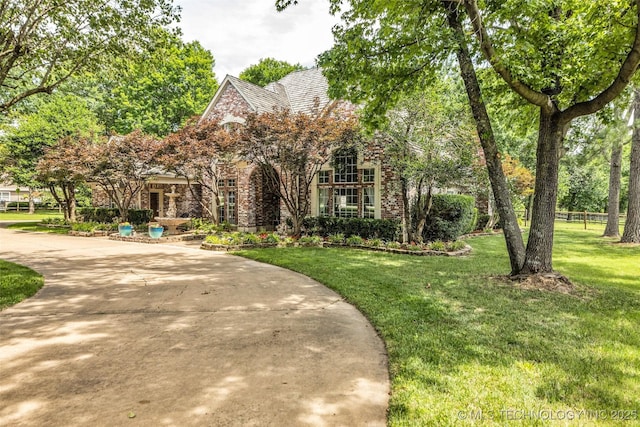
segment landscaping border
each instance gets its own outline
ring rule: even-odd
[[[469,254],[472,250],[471,246],[467,245],[461,250],[449,252],[429,250],[422,250],[418,251],[405,249],[367,246],[339,244],[328,242],[323,242],[319,244],[303,244],[299,243],[289,244],[254,244],[228,245],[214,244],[203,242],[200,248],[206,250],[228,252],[246,249],[250,249],[272,247],[316,247],[320,248],[327,247],[339,247],[373,251],[386,252],[398,254],[418,256],[446,256],[450,257],[463,256]]]

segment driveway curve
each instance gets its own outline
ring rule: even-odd
[[[0,425],[30,426],[385,426],[389,387],[385,347],[367,320],[333,291],[298,273],[234,256],[188,247],[117,242],[102,238],[85,238],[40,234],[0,229],[0,258],[29,266],[45,276],[45,287],[33,297],[0,313]]]

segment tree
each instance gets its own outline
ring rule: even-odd
[[[285,61],[281,61],[271,58],[263,58],[256,64],[250,66],[240,73],[239,78],[257,85],[263,87],[269,84],[269,83],[277,81],[294,71],[299,71],[305,69],[299,64],[292,65]]]
[[[109,66],[115,57],[127,56],[133,51],[143,46],[151,28],[167,25],[177,19],[179,9],[173,7],[172,2],[167,0],[112,0],[106,3],[89,0],[70,0],[66,1],[50,0],[5,0],[0,2],[0,112],[6,111],[23,99],[39,93],[51,93],[62,83],[81,71]]]
[[[129,209],[139,192],[144,188],[147,179],[150,175],[154,157],[158,149],[158,141],[140,131],[135,131],[127,135],[111,137],[107,140],[87,141],[82,151],[81,165],[87,182],[94,184],[105,193],[118,209],[121,221],[127,221]]]
[[[609,142],[609,176],[607,214],[607,222],[603,236],[606,237],[620,237],[620,200],[622,184],[623,148],[630,138],[627,137],[628,129],[627,123],[628,117],[624,114],[618,112],[619,108],[615,110],[618,113],[606,131],[605,140]]]
[[[432,205],[432,197],[436,189],[444,189],[450,186],[462,187],[472,176],[472,164],[474,153],[478,150],[471,125],[471,117],[464,104],[461,105],[455,95],[456,91],[454,82],[444,79],[434,86],[401,99],[397,106],[388,113],[388,121],[381,131],[382,136],[389,141],[389,151],[393,165],[400,175],[405,211],[403,217],[405,238],[409,241],[421,241],[424,227]],[[448,92],[449,96],[445,99],[443,95]],[[410,194],[414,195],[410,201]],[[414,215],[416,222],[412,222]]]
[[[301,233],[302,221],[310,209],[310,192],[312,181],[321,167],[331,159],[333,153],[336,149],[355,146],[359,141],[359,133],[355,117],[339,109],[333,103],[333,107],[313,114],[293,113],[288,110],[282,110],[257,114],[253,113],[248,115],[244,126],[240,132],[239,152],[241,156],[260,167],[274,194],[282,200],[293,222],[293,234],[298,237]]]
[[[59,141],[53,146],[48,148],[38,162],[36,169],[36,179],[47,187],[59,206],[63,207],[65,221],[76,222],[76,192],[80,184],[84,183],[85,179],[82,161],[87,146],[87,142],[76,137],[67,136]]]
[[[147,50],[141,52],[130,58],[121,58],[113,60],[115,69],[96,74],[92,79],[99,88],[102,105],[98,107],[99,116],[108,130],[120,134],[128,134],[136,129],[160,137],[176,131],[190,118],[204,110],[218,87],[213,70],[215,62],[211,53],[203,48],[197,41],[185,43],[177,36],[163,29],[156,29],[153,33],[152,43]]]
[[[627,218],[623,232],[621,242],[626,243],[640,243],[640,89],[634,89],[633,105],[634,117],[630,164],[629,183],[629,203],[627,213]]]
[[[236,134],[229,132],[221,126],[218,120],[212,119],[200,121],[194,119],[178,131],[167,136],[162,142],[155,162],[168,171],[186,179],[192,195],[199,203],[206,216],[212,219],[215,223],[219,223],[217,206],[219,194],[218,184],[221,173],[219,166],[220,163],[231,161],[234,153],[234,143],[236,139]],[[213,205],[206,203],[205,190],[209,195]],[[203,191],[196,191],[195,185],[199,186]]]
[[[0,161],[0,167],[13,182],[17,185],[35,188],[40,187],[36,178],[36,165],[47,149],[66,137],[83,137],[102,131],[95,116],[89,109],[84,100],[72,95],[57,94],[49,97],[38,99],[34,104],[34,112],[29,114],[15,115],[13,123],[4,126],[5,133],[0,139],[0,144],[4,147]],[[30,210],[33,211],[33,203]]]
[[[585,211],[594,212],[599,212],[604,209],[607,195],[606,182],[603,165],[598,165],[591,163],[585,163],[577,156],[570,156],[562,160],[562,169],[566,170],[566,181],[559,192],[559,208],[569,211],[568,220],[572,219],[572,212],[581,212]]]
[[[382,1],[374,5],[362,0],[351,0],[342,17],[344,24],[334,28],[336,46],[320,57],[320,63],[325,69],[335,96],[346,96],[353,101],[368,101],[370,113],[383,111],[398,98],[397,92],[431,77],[439,64],[445,64],[450,52],[457,54],[486,158],[493,190],[503,223],[507,225],[505,236],[514,274],[552,273],[553,223],[557,197],[559,160],[564,137],[574,119],[597,112],[624,90],[640,62],[640,32],[638,28],[639,2],[607,1],[577,2],[573,1],[505,2],[485,2],[480,4],[473,0],[408,2]],[[512,208],[504,198],[509,192],[502,184],[501,172],[496,163],[491,125],[476,81],[474,66],[465,50],[472,45],[501,79],[528,104],[538,108],[538,133],[536,153],[536,179],[529,239],[523,258],[512,222]],[[278,0],[275,4],[284,8],[295,0]],[[474,35],[476,43],[472,44],[465,38],[468,31]],[[335,11],[343,1],[331,0]],[[461,21],[465,14],[469,21]]]

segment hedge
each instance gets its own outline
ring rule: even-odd
[[[355,236],[359,236],[365,239],[379,238],[384,240],[393,241],[397,240],[400,230],[400,222],[396,220],[386,219],[356,218],[324,217],[308,217],[303,220],[303,231],[309,235],[319,235],[325,237],[334,234],[342,233],[346,237]]]
[[[115,219],[119,218],[119,210],[114,208],[93,207],[80,208],[79,213],[83,218],[85,222],[112,223]],[[153,216],[153,210],[135,209],[128,209],[128,221],[134,225],[139,225],[147,223],[151,221]]]
[[[437,240],[450,241],[456,240],[460,236],[474,230],[477,220],[477,211],[475,208],[475,200],[472,196],[439,194],[433,196],[433,201],[431,210],[427,218],[423,233],[423,239],[426,241],[433,241]]]

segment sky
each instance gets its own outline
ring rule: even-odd
[[[182,7],[182,18],[179,24],[183,33],[183,40],[187,42],[198,40],[202,46],[213,54],[215,61],[214,71],[218,81],[222,81],[226,74],[236,76],[247,67],[258,63],[260,59],[269,57],[294,64],[299,63],[306,67],[314,66],[317,55],[330,48],[333,44],[331,29],[338,19],[329,15],[329,0],[304,0],[282,12],[276,12],[275,0],[174,0],[174,4]]]

